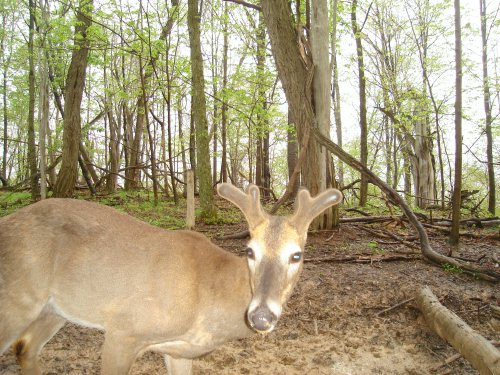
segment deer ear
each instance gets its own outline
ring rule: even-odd
[[[336,189],[328,189],[313,198],[312,199],[307,189],[301,189],[298,194],[295,204],[295,212],[289,221],[298,229],[299,233],[305,234],[312,220],[326,209],[341,202],[343,197],[342,193]]]
[[[250,230],[252,230],[267,218],[267,213],[264,212],[260,203],[260,193],[259,189],[256,185],[250,184],[246,193],[229,183],[219,183],[217,187],[218,194],[222,197],[236,205],[243,213],[248,223]]]

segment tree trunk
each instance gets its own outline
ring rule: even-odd
[[[0,46],[2,59],[3,77],[3,93],[2,97],[3,111],[3,137],[2,141],[3,145],[2,154],[2,165],[0,175],[4,180],[3,184],[7,185],[7,180],[8,144],[8,102],[7,98],[8,78],[8,69],[10,65],[10,53],[8,58],[5,43],[5,39],[7,34],[6,30],[7,20],[7,16],[4,14],[2,17],[2,24],[5,29],[0,33]]]
[[[363,165],[367,166],[368,158],[368,145],[367,141],[368,135],[367,110],[366,97],[366,83],[362,41],[362,34],[356,19],[357,5],[357,0],[353,0],[351,8],[351,24],[356,43],[357,59],[358,68],[359,88],[360,116],[360,128],[361,132],[360,137],[360,160]],[[368,183],[368,178],[361,173],[360,200],[359,202],[360,206],[365,206],[367,201]]]
[[[40,195],[42,200],[46,198],[47,194],[46,171],[46,163],[47,159],[46,154],[46,138],[47,130],[49,127],[49,113],[50,109],[49,104],[49,96],[50,90],[48,72],[48,65],[45,57],[42,53],[40,56],[40,85],[39,108],[40,127],[39,132],[40,167]],[[43,7],[42,1],[40,1],[40,6]],[[42,39],[45,40],[45,34]],[[42,14],[46,12],[42,10]]]
[[[190,108],[190,120],[189,143],[189,153],[190,169],[193,170],[194,175],[194,179],[195,193],[197,190],[197,183],[198,177],[197,179],[196,164],[196,137],[195,120],[193,115],[194,111],[194,103],[191,99]]]
[[[223,47],[223,70],[222,93],[221,120],[221,146],[222,150],[221,161],[221,182],[227,182],[228,180],[227,145],[227,112],[228,108],[227,101],[228,72],[228,47],[229,43],[228,32],[228,17],[229,19],[227,2],[224,2]]]
[[[187,166],[186,154],[185,149],[186,149],[185,145],[183,128],[183,124],[182,103],[183,99],[182,95],[178,95],[177,108],[178,126],[179,134],[179,138],[181,153],[182,166],[182,170],[184,178],[184,182],[186,182],[186,174],[188,169]],[[186,183],[183,183],[183,195],[186,199],[187,195]]]
[[[33,201],[37,200],[39,196],[36,149],[35,138],[35,95],[36,97],[35,88],[35,65],[34,58],[35,60],[34,44],[35,22],[35,4],[34,0],[29,0],[29,31],[28,50],[29,58],[28,56],[29,64],[29,96],[28,119],[28,165],[29,169],[31,198]]]
[[[140,187],[140,166],[142,142],[145,124],[145,105],[143,96],[141,93],[137,99],[137,106],[136,104],[137,112],[135,126],[135,133],[132,129],[133,123],[132,116],[130,116],[130,121],[127,121],[129,126],[129,142],[130,146],[129,151],[129,156],[127,168],[125,174],[126,177],[124,186],[125,190],[134,190]],[[139,70],[143,70],[141,66]]]
[[[333,28],[331,36],[331,69],[333,76],[333,86],[331,92],[333,103],[333,107],[336,131],[337,141],[338,147],[343,147],[342,127],[341,110],[341,105],[338,73],[337,52],[337,24],[338,4],[338,0],[332,0],[332,10]],[[338,182],[341,188],[344,184],[344,171],[343,163],[339,161],[337,168],[338,172]],[[338,205],[334,207],[338,209]]]
[[[55,197],[72,197],[77,176],[79,149],[81,135],[81,116],[80,112],[86,73],[87,61],[89,50],[89,40],[87,37],[87,31],[92,22],[91,15],[93,0],[80,0],[76,17],[74,48],[71,61],[68,72],[66,83],[63,128],[63,140],[62,163],[54,190]]]
[[[147,91],[147,83],[145,75],[142,69],[141,69],[140,73],[142,100],[144,107],[144,119],[148,137],[149,142],[149,146],[151,167],[151,173],[153,188],[154,206],[158,206],[158,187],[157,172],[156,155],[155,136],[152,132],[150,127],[149,116],[148,102]],[[138,60],[141,62],[141,58]]]
[[[298,156],[298,144],[296,128],[291,117],[291,113],[289,108],[288,113],[288,119],[287,142],[287,156],[288,178],[288,184],[292,183],[292,177],[297,164]],[[294,200],[298,192],[300,186],[300,182],[299,178],[296,178],[292,187],[290,188],[291,190],[290,198]]]
[[[197,152],[197,172],[199,183],[199,191],[201,211],[201,217],[209,219],[213,219],[216,215],[214,203],[211,176],[208,127],[206,115],[206,103],[204,85],[203,62],[200,40],[200,22],[201,16],[198,11],[198,0],[188,0],[188,21],[193,91],[192,100],[193,104],[192,108],[193,110],[192,115],[195,121]]]
[[[312,103],[312,79],[314,70],[310,56],[307,49],[302,26],[298,27],[298,32],[294,25],[293,19],[287,0],[261,0],[262,10],[279,76],[284,89],[292,119],[296,127],[301,153],[305,153],[304,165],[308,167],[302,169],[302,182],[308,189],[313,196],[319,193],[319,168],[317,144],[313,138],[309,136],[311,129],[316,123]]]
[[[331,98],[330,94],[331,72],[329,61],[329,46],[330,42],[329,37],[328,4],[327,0],[316,0],[311,3],[311,50],[315,69],[315,73],[313,79],[313,96],[315,117],[319,131],[328,138],[330,138],[330,104]],[[331,172],[333,168],[330,154],[322,147],[317,147],[316,149],[319,165],[320,191],[324,191],[327,188],[332,187],[333,179]],[[338,208],[331,207],[324,211],[323,214],[318,216],[313,223],[313,228],[331,229],[338,224]]]
[[[456,315],[443,306],[428,287],[424,287],[417,293],[416,300],[418,306],[430,328],[454,347],[482,375],[496,375],[500,374],[500,352],[487,340]]]
[[[257,148],[255,166],[255,181],[256,185],[262,188],[261,196],[265,198],[269,197],[270,190],[269,179],[269,157],[268,159],[269,149],[265,147],[269,142],[269,135],[267,113],[266,115],[267,107],[266,97],[265,76],[266,40],[265,25],[261,11],[259,14],[259,23],[256,37],[257,43],[256,58],[257,62],[256,66],[257,74],[257,106],[256,111],[257,115],[256,142]]]
[[[481,33],[482,45],[482,62],[483,84],[483,99],[485,114],[485,130],[487,142],[486,154],[487,154],[488,186],[488,211],[493,215],[495,214],[496,206],[496,191],[494,165],[493,152],[492,121],[491,101],[489,80],[488,71],[488,55],[487,46],[488,48],[487,31],[486,0],[480,0]]]
[[[109,127],[109,172],[106,179],[106,186],[107,192],[111,194],[115,192],[117,187],[118,172],[119,166],[119,149],[120,135],[121,131],[113,113],[112,107],[110,107],[107,112]]]
[[[456,88],[455,111],[455,158],[454,187],[452,199],[452,226],[449,239],[450,244],[455,245],[459,244],[459,229],[461,202],[462,170],[462,56],[461,27],[460,0],[454,0],[455,20],[455,58]]]
[[[412,158],[413,166],[412,170],[414,175],[414,182],[415,202],[418,207],[424,209],[428,206],[434,205],[436,201],[434,184],[435,180],[434,168],[434,164],[432,156],[432,142],[427,115],[425,108],[419,109],[424,98],[416,102],[417,110],[414,116],[415,141],[414,144],[414,158]]]

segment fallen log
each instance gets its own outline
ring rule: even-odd
[[[417,293],[416,300],[417,306],[424,316],[429,327],[450,344],[482,375],[500,375],[500,351],[492,344],[468,325],[455,314],[442,305],[433,293],[429,287],[424,287]]]

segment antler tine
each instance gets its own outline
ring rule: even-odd
[[[250,230],[252,230],[264,220],[266,219],[267,215],[263,210],[260,203],[260,193],[259,189],[256,185],[250,184],[246,193],[229,183],[221,183],[217,185],[217,190],[219,195],[236,205],[243,213],[249,225]]]
[[[306,189],[301,189],[297,195],[295,212],[290,220],[293,225],[296,226],[299,232],[305,233],[313,219],[329,207],[340,203],[343,197],[342,193],[336,189],[328,189],[311,199],[310,192]]]

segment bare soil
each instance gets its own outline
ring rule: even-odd
[[[285,310],[276,330],[270,334],[229,343],[194,362],[194,374],[328,374],[332,375],[369,374],[452,374],[459,375],[479,373],[461,358],[453,359],[456,351],[429,329],[412,300],[384,313],[385,309],[412,298],[420,287],[428,285],[444,304],[489,340],[500,342],[500,322],[492,317],[491,304],[500,305],[500,290],[497,285],[476,279],[472,276],[452,270],[445,270],[426,263],[418,254],[412,259],[396,261],[383,261],[385,256],[398,253],[408,254],[415,251],[398,243],[378,239],[355,226],[343,225],[339,232],[321,232],[310,234],[307,249],[306,263],[299,283]],[[45,347],[41,354],[41,361],[46,374],[99,374],[100,349],[104,335],[98,331],[67,324]],[[492,259],[500,257],[500,243],[496,240],[465,239],[456,255],[472,259],[480,259],[485,266],[499,267]],[[162,355],[147,353],[134,363],[132,374],[165,374]],[[18,374],[19,370],[13,352],[0,356],[0,374]],[[243,254],[245,240],[213,240],[230,251]],[[432,243],[435,249],[445,253],[449,251],[444,237],[433,236]],[[362,254],[371,262],[365,263],[337,260]],[[242,225],[222,226],[222,233],[233,233],[245,229]],[[210,236],[221,235],[221,226],[200,228]]]

